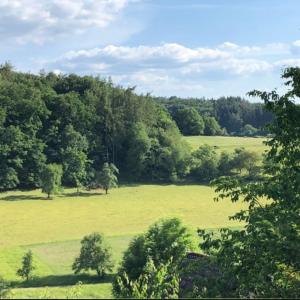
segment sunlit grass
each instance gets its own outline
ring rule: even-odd
[[[207,144],[211,146],[214,146],[218,153],[219,152],[224,151],[233,152],[235,148],[241,147],[245,147],[247,150],[256,152],[261,154],[268,148],[262,142],[266,140],[265,138],[251,137],[241,137],[219,136],[192,136],[188,137],[183,137],[191,146],[193,150],[196,150],[200,145]]]

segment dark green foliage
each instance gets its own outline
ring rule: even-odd
[[[151,141],[145,127],[142,123],[133,124],[133,125],[130,131],[128,139],[129,139],[128,144],[127,160],[128,172],[133,178],[139,179],[142,177],[145,166],[146,158],[149,152],[151,145]]]
[[[87,172],[88,162],[87,156],[88,144],[87,139],[78,132],[75,131],[72,125],[67,125],[63,133],[62,149],[62,153],[64,182],[70,185],[74,185],[78,189],[84,184],[87,178]]]
[[[97,77],[85,76],[81,77],[73,74],[64,76],[51,73],[36,75],[14,72],[10,65],[4,64],[0,69],[0,190],[40,187],[39,175],[45,164],[59,164],[63,166],[63,175],[62,182],[66,185],[79,187],[87,184],[101,168],[105,162],[113,163],[120,170],[120,174],[126,178],[130,175],[131,180],[151,180],[168,181],[182,178],[187,172],[186,162],[189,155],[189,150],[186,144],[182,142],[181,136],[175,123],[167,112],[148,95],[136,95],[133,88],[124,89],[113,85],[110,81],[103,80]]]
[[[191,107],[184,107],[178,109],[173,116],[174,120],[175,120],[178,127],[182,133],[182,134],[187,135],[199,135],[203,134],[204,130],[204,123],[203,119],[195,109]]]
[[[228,176],[231,174],[234,167],[233,160],[234,159],[233,155],[227,152],[223,151],[220,155],[218,167],[218,172],[220,176]]]
[[[24,256],[22,262],[22,266],[21,268],[17,270],[17,275],[23,278],[27,281],[32,277],[32,273],[35,268],[33,265],[33,256],[31,251],[29,250]]]
[[[224,132],[222,130],[216,119],[213,117],[208,116],[204,117],[205,126],[204,131],[204,135],[211,136],[219,135],[223,135]]]
[[[155,98],[158,102],[165,106],[174,118],[176,111],[184,107],[192,108],[198,111],[201,116],[205,116],[214,117],[222,130],[222,136],[227,132],[232,135],[239,135],[243,127],[248,124],[260,130],[259,135],[265,135],[269,132],[261,129],[272,120],[272,112],[265,110],[263,105],[260,103],[252,103],[238,97],[222,97],[218,99],[190,98],[186,99],[175,97],[168,98]],[[206,134],[210,135],[210,131],[207,129]]]
[[[172,261],[171,265],[176,268],[188,251],[192,250],[194,247],[192,236],[188,229],[181,224],[180,220],[174,218],[172,219],[163,220],[152,225],[145,234],[135,237],[131,242],[127,250],[125,251],[121,266],[118,271],[118,276],[113,285],[114,294],[120,297],[122,294],[123,286],[129,287],[126,282],[131,281],[139,280],[139,277],[144,274],[145,267],[150,259],[153,261],[155,268],[160,268],[161,265],[166,265]]]
[[[202,145],[204,146],[200,146],[198,150],[194,151],[192,155],[193,159],[192,160],[191,175],[199,181],[202,182],[208,182],[213,179],[215,179],[218,175],[218,156],[216,152],[212,146],[206,145]]]
[[[104,163],[103,167],[99,175],[99,184],[105,191],[107,195],[108,191],[108,190],[114,187],[117,187],[118,180],[117,175],[119,172],[119,171],[114,164]]]
[[[201,247],[206,253],[214,257],[221,271],[222,281],[216,281],[214,286],[216,290],[212,297],[250,297],[254,298],[265,297],[298,298],[300,293],[300,254],[299,250],[300,240],[300,153],[300,107],[293,102],[293,98],[300,98],[300,68],[289,68],[284,71],[283,78],[287,79],[286,84],[289,89],[286,94],[281,96],[275,91],[269,93],[256,91],[251,92],[251,96],[259,96],[264,100],[266,108],[275,115],[275,119],[269,129],[274,136],[266,143],[271,147],[266,158],[267,162],[264,166],[264,176],[258,181],[246,182],[237,178],[223,177],[215,182],[216,189],[219,194],[218,199],[228,198],[232,201],[243,201],[248,205],[248,209],[242,211],[230,218],[247,223],[244,229],[237,231],[223,229],[220,233],[220,237],[214,237],[211,233],[199,232],[203,240]],[[232,289],[226,289],[217,282],[224,282],[231,283]],[[261,204],[262,199],[268,199],[267,203]],[[198,290],[202,290],[203,286],[199,285]]]
[[[111,249],[107,246],[105,244],[104,238],[101,234],[97,233],[93,233],[84,237],[81,242],[81,248],[79,257],[76,258],[73,264],[72,268],[76,275],[83,270],[86,271],[92,270],[96,271],[98,276],[102,277],[108,272],[112,272],[113,264],[111,260]]]
[[[60,165],[54,164],[50,164],[45,166],[41,173],[41,182],[42,192],[46,193],[50,199],[50,195],[55,194],[57,194],[61,189],[61,180],[63,172],[62,171],[62,166]]]

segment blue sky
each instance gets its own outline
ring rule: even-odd
[[[103,77],[111,77],[115,83],[125,86],[136,86],[136,91],[144,93],[150,92],[154,95],[192,97],[218,97],[224,95],[244,96],[250,90],[255,89],[270,90],[277,87],[280,91],[283,87],[280,75],[284,66],[300,66],[300,0],[112,0],[0,0],[0,35],[1,41],[0,62],[10,61],[18,70],[36,73],[42,69],[59,73],[73,73],[99,75]]]

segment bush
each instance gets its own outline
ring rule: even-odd
[[[154,267],[159,269],[161,265],[167,265],[169,262],[175,269],[185,256],[187,252],[195,248],[193,239],[191,234],[187,228],[183,226],[180,220],[176,218],[171,218],[173,219],[162,220],[152,225],[144,235],[136,236],[131,242],[128,248],[124,254],[121,266],[118,271],[117,279],[114,281],[113,286],[114,295],[122,296],[122,292],[124,284],[128,289],[128,281],[134,281],[139,280],[139,277],[144,274],[147,263],[151,259],[153,262]]]
[[[102,277],[108,272],[112,272],[113,264],[111,260],[111,252],[110,248],[105,245],[103,236],[98,233],[94,233],[84,237],[81,242],[81,248],[79,257],[76,258],[73,264],[72,268],[76,275],[83,270],[87,271],[90,270],[94,270],[97,272],[98,276]]]
[[[142,273],[137,280],[130,281],[126,273],[123,273],[122,276],[117,276],[116,280],[119,286],[120,292],[115,294],[115,298],[123,298],[146,299],[171,299],[178,298],[179,290],[179,278],[177,270],[173,267],[172,261],[159,265],[159,267],[156,267],[150,258],[142,272]]]

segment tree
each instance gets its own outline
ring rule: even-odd
[[[22,266],[21,268],[17,270],[17,275],[23,278],[27,281],[32,277],[32,273],[35,268],[33,265],[33,256],[31,250],[29,250],[24,256],[22,262]]]
[[[223,277],[216,283],[218,294],[222,297],[250,297],[254,298],[265,297],[272,297],[291,298],[298,297],[300,292],[300,254],[299,250],[300,240],[300,224],[299,220],[300,202],[300,179],[299,175],[300,157],[300,106],[294,103],[293,99],[300,97],[300,68],[289,68],[284,71],[282,78],[287,79],[286,84],[288,91],[280,96],[276,91],[268,92],[252,91],[250,95],[262,98],[267,109],[273,113],[275,118],[269,129],[273,137],[265,143],[270,147],[266,158],[269,163],[264,166],[264,176],[258,181],[246,182],[237,178],[223,177],[215,182],[216,190],[219,194],[218,199],[229,199],[233,202],[244,201],[248,208],[230,217],[234,220],[245,222],[246,226],[239,231],[224,229],[220,232],[220,237],[214,237],[211,233],[199,232],[203,240],[201,247],[206,253],[215,257]],[[227,288],[218,282],[227,282]],[[269,200],[262,203],[263,199]],[[198,286],[200,291],[203,286]]]
[[[117,187],[118,179],[116,175],[117,173],[118,175],[119,171],[114,164],[110,163],[104,163],[104,164],[99,176],[99,182],[105,191],[106,195],[107,194],[109,189],[115,187]]]
[[[94,233],[84,237],[81,242],[81,248],[79,257],[76,258],[73,264],[72,268],[76,275],[83,270],[87,271],[90,270],[96,270],[98,277],[102,277],[108,272],[112,272],[113,264],[111,260],[111,249],[105,245],[104,236],[98,233]]]
[[[121,266],[118,271],[118,279],[114,281],[113,285],[114,295],[121,295],[122,284],[120,286],[120,281],[127,287],[127,279],[130,281],[135,281],[143,274],[148,261],[151,259],[155,268],[159,269],[161,265],[169,265],[176,269],[176,268],[187,253],[195,248],[192,235],[188,229],[184,226],[182,224],[180,220],[176,218],[162,220],[152,225],[144,235],[139,235],[132,240],[124,254]]]
[[[142,174],[144,170],[145,166],[145,161],[147,153],[150,149],[151,145],[151,141],[146,131],[145,126],[141,123],[133,124],[133,125],[130,131],[129,140],[129,146],[127,154],[127,163],[128,171],[133,174],[135,178],[139,178]]]
[[[222,134],[222,130],[216,119],[213,117],[207,116],[205,117],[204,118],[205,127],[204,130],[204,134],[209,136],[220,135]]]
[[[246,124],[245,126],[241,128],[240,135],[243,136],[255,136],[258,130],[256,128],[249,124]]]
[[[191,107],[184,107],[179,109],[178,109],[174,116],[174,118],[180,131],[185,135],[199,135],[203,134],[204,127],[204,123],[203,119],[195,109]]]
[[[51,194],[55,194],[59,192],[61,188],[61,185],[62,169],[61,165],[53,164],[49,164],[48,166],[47,164],[41,174],[41,178],[42,192],[47,193],[49,199]]]
[[[192,155],[193,159],[191,170],[191,175],[203,182],[208,182],[213,179],[218,175],[218,158],[217,154],[215,150],[212,146],[206,144],[201,146],[200,146],[198,150],[194,151]]]
[[[254,170],[258,163],[259,159],[259,155],[255,152],[247,150],[246,149],[242,147],[243,148],[236,148],[234,152],[234,155],[232,161],[232,167],[237,170],[238,170],[240,174],[241,174],[243,170],[247,171],[249,175],[253,170]]]
[[[157,267],[154,264],[151,258],[147,262],[145,266],[141,275],[135,280],[130,281],[126,273],[122,273],[122,277],[118,276],[116,279],[117,283],[118,283],[120,292],[116,293],[114,297],[118,298],[148,299],[171,299],[178,298],[179,290],[179,277],[178,272],[172,263],[173,262],[167,262],[166,264],[162,264]]]
[[[227,176],[231,174],[233,167],[234,169],[233,160],[233,155],[227,152],[223,151],[222,151],[220,155],[218,166],[218,172],[220,176]]]
[[[83,184],[87,177],[87,165],[89,161],[86,153],[88,149],[88,144],[87,139],[78,132],[75,131],[72,125],[68,125],[65,129],[63,136],[64,137],[63,142],[62,159],[63,163],[64,175],[65,182],[69,183],[77,187],[77,192],[79,192],[79,189]]]

